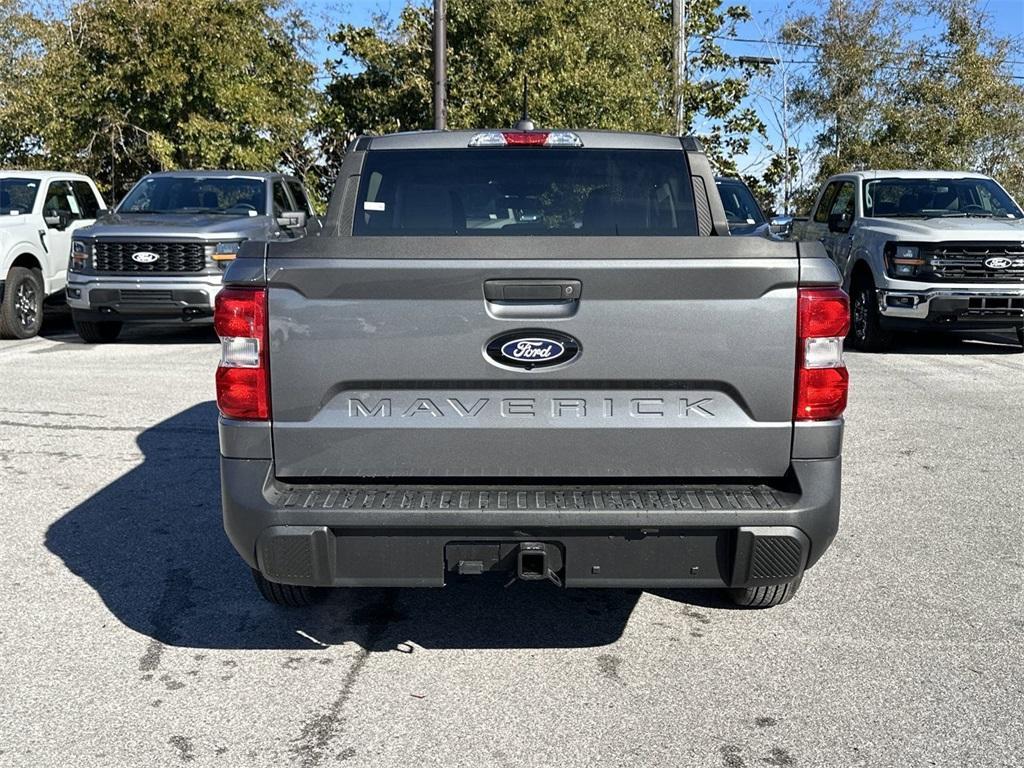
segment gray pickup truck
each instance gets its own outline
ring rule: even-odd
[[[214,318],[223,353],[217,372],[223,509],[227,535],[253,571],[262,596],[281,605],[305,605],[324,587],[441,586],[451,579],[496,571],[571,587],[727,588],[740,606],[767,607],[787,600],[836,535],[839,521],[842,429],[848,379],[841,352],[850,314],[838,271],[820,245],[731,237],[711,169],[697,142],[688,138],[591,131],[492,130],[412,133],[358,139],[346,154],[321,235],[295,242],[246,243],[227,271]]]
[[[150,174],[139,181],[111,214],[74,233],[68,270],[67,298],[77,333],[86,341],[93,343],[115,341],[125,322],[210,322],[225,267],[236,255],[241,244],[250,240],[295,239],[318,227],[302,183],[296,178],[276,173],[241,171],[176,171]]]

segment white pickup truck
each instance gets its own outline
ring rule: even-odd
[[[1024,212],[997,182],[983,175],[963,172],[868,170],[835,175],[823,185],[809,218],[796,224],[792,237],[797,240],[820,240],[841,271],[853,304],[852,343],[862,351],[884,350],[892,329],[946,328],[953,330],[1014,330],[1024,347]]]
[[[44,301],[64,292],[71,247],[72,232],[93,223],[106,206],[94,182],[85,175],[47,171],[0,171],[0,304],[0,337],[22,339],[36,335],[42,325]]]

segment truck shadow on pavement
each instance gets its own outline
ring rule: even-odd
[[[146,666],[163,645],[232,649],[318,649],[354,640],[367,650],[411,650],[412,644],[427,648],[511,648],[588,647],[610,644],[620,637],[641,592],[634,590],[563,590],[546,583],[516,583],[505,589],[501,581],[484,579],[433,590],[341,590],[330,593],[325,601],[308,609],[287,609],[269,605],[258,595],[248,569],[227,540],[221,524],[216,407],[211,401],[190,408],[139,434],[137,444],[145,456],[143,462],[66,513],[48,529],[45,544],[70,570],[91,586],[118,621],[153,640],[139,665]]]

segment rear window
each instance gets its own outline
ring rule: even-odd
[[[614,150],[547,148],[454,149],[450,150],[405,150],[368,152],[365,160],[352,234],[400,236],[429,235],[518,236],[522,235],[641,236],[698,234],[692,189],[684,152],[665,150]]]

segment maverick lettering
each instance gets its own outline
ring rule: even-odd
[[[571,396],[547,398],[524,397],[461,399],[457,397],[435,397],[421,397],[408,401],[399,401],[389,397],[375,399],[348,397],[348,416],[355,418],[419,417],[424,418],[472,418],[490,414],[505,418],[548,416],[555,419],[610,418],[622,415],[638,419],[677,418],[714,418],[713,398],[675,398],[653,397],[619,398],[604,397],[588,398]]]

